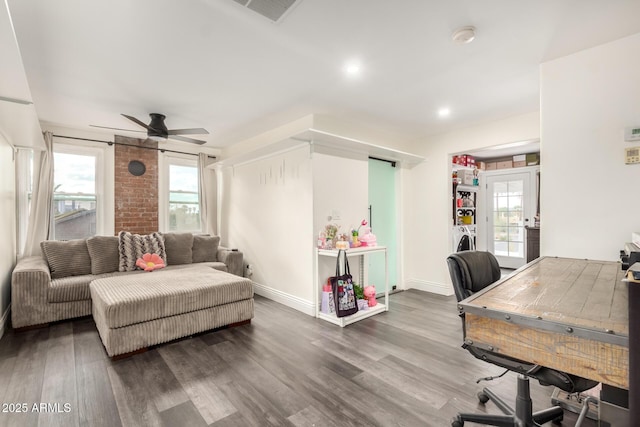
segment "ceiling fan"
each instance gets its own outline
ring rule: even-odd
[[[162,141],[167,139],[171,139],[196,144],[205,144],[206,141],[185,137],[180,135],[190,135],[194,134],[198,135],[203,134],[210,134],[207,130],[203,128],[179,129],[168,129],[164,122],[166,116],[158,113],[150,113],[151,121],[148,125],[134,117],[124,114],[121,115],[146,129],[147,129],[147,138],[157,141]],[[119,130],[131,131],[133,130],[91,125],[96,127]]]

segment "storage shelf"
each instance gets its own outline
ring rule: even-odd
[[[366,310],[360,310],[356,313],[352,315],[339,318],[334,314],[328,314],[320,312],[318,314],[318,318],[332,323],[343,327],[385,311],[387,311],[387,306],[384,304],[378,302],[377,306],[370,307]]]
[[[365,247],[361,246],[362,247],[350,248],[344,250],[347,256],[353,256],[365,254],[369,253],[382,252],[386,252],[386,246],[369,246]],[[337,257],[339,250],[337,249],[318,249],[318,255],[327,256]]]
[[[458,184],[456,187],[456,191],[474,192],[478,192],[479,188],[479,186],[467,185],[462,184]]]
[[[361,257],[361,267],[360,274],[363,275],[364,261],[366,260],[365,255],[382,252],[385,256],[385,273],[384,296],[385,304],[379,303],[374,307],[371,307],[366,310],[358,310],[355,314],[339,318],[334,314],[328,314],[320,312],[320,288],[318,266],[319,256],[327,256],[335,258],[338,256],[339,249],[316,249],[316,254],[314,266],[314,292],[316,300],[315,303],[316,317],[334,324],[343,327],[356,322],[388,310],[389,292],[388,261],[387,246],[368,246],[366,247],[350,248],[344,250],[347,257],[357,256]]]
[[[477,169],[477,166],[466,166],[454,163],[453,165],[452,163],[452,169],[453,171],[462,170],[469,170],[474,171],[472,170]]]

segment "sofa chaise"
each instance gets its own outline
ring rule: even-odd
[[[122,288],[118,282],[127,283],[135,277],[140,277],[139,283],[154,283],[149,278],[162,278],[175,283],[186,282],[199,275],[206,278],[211,286],[230,284],[229,289],[240,287],[242,291],[230,293],[238,300],[244,301],[239,313],[230,308],[216,310],[227,315],[216,314],[215,320],[201,321],[199,325],[195,316],[189,317],[190,327],[163,335],[164,341],[232,323],[249,320],[253,317],[253,293],[250,280],[243,278],[243,256],[241,252],[219,246],[220,237],[195,235],[188,233],[165,233],[161,237],[166,253],[166,268],[155,272],[132,271],[119,271],[121,262],[119,236],[96,236],[82,240],[41,242],[43,255],[26,257],[19,260],[12,274],[11,286],[12,294],[12,324],[14,328],[23,328],[92,314],[92,289],[89,285],[95,280],[100,297],[109,298],[110,288]],[[186,292],[189,296],[184,298],[200,298],[206,294],[209,307],[193,306],[177,303],[181,308],[162,312],[149,311],[146,319],[135,319],[129,326],[165,317],[170,317],[238,302],[216,296],[225,292],[214,291],[208,292],[204,284],[200,283],[200,288]],[[151,289],[147,291],[147,300],[157,305],[164,298],[172,298],[171,293],[163,294],[163,290]],[[105,315],[104,301],[100,300],[103,313],[98,315]],[[108,320],[103,325],[118,325]],[[138,341],[148,344],[152,341],[147,339]]]

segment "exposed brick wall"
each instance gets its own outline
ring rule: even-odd
[[[158,230],[158,151],[138,147],[143,146],[157,148],[157,142],[150,140],[144,140],[119,136],[115,136],[115,143],[133,145],[137,147],[132,147],[115,144],[114,152],[115,158],[115,231],[116,235],[123,230],[139,234],[147,234]],[[128,163],[133,160],[138,160],[145,164],[146,172],[141,176],[135,176],[128,172]]]

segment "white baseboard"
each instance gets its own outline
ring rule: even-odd
[[[454,294],[453,289],[451,285],[427,281],[419,279],[407,279],[405,282],[405,289],[416,289],[437,294],[446,296],[450,296]]]
[[[313,302],[294,296],[273,288],[254,282],[254,292],[259,295],[277,302],[311,316],[315,316],[315,308]]]
[[[10,303],[9,305],[5,311],[0,318],[0,340],[6,330],[9,320],[11,305]]]

